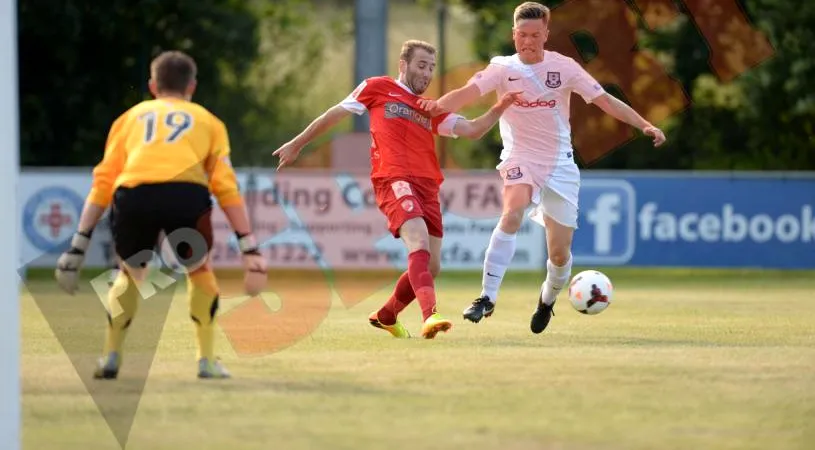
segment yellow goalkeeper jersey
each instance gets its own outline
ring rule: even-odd
[[[222,207],[242,203],[236,176],[230,162],[230,148],[228,134],[225,124],[202,106],[192,102],[176,98],[162,98],[139,103],[118,117],[110,129],[102,161],[94,168],[92,188],[88,199],[93,203],[106,208],[111,202],[113,193],[119,186],[132,187],[142,184],[177,182],[197,183],[208,187]]]

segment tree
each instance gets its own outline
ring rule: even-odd
[[[146,88],[150,60],[162,49],[178,49],[188,52],[197,60],[200,87],[196,100],[218,113],[226,98],[235,93],[235,87],[218,87],[221,75],[227,71],[243,77],[257,52],[257,20],[244,2],[205,0],[193,2],[169,2],[146,0],[136,3],[124,0],[114,0],[104,3],[76,0],[22,0],[19,9],[20,98],[21,106],[21,162],[25,165],[93,165],[100,159],[108,129],[114,119],[132,105],[148,96]],[[237,118],[226,116],[226,122],[234,122]]]
[[[34,166],[95,165],[101,157],[107,132],[114,118],[139,101],[150,97],[146,87],[151,59],[163,50],[178,49],[188,53],[197,61],[199,86],[194,99],[220,117],[228,125],[235,164],[258,163],[270,158],[263,150],[271,149],[303,121],[293,100],[307,87],[308,78],[300,75],[318,70],[325,41],[336,30],[309,23],[309,5],[295,0],[276,1],[206,0],[171,2],[157,0],[93,2],[88,0],[21,0],[19,7],[20,99],[21,111],[21,164]]]
[[[815,4],[808,2],[797,3],[780,0],[746,0],[747,11],[753,14],[760,29],[767,34],[775,49],[775,57],[745,75],[737,82],[741,89],[742,100],[733,106],[734,114],[746,137],[745,148],[740,152],[725,152],[728,162],[735,168],[754,168],[768,170],[786,169],[805,170],[815,170],[815,64],[811,56],[815,53],[815,33],[812,26],[815,21]]]
[[[752,25],[765,34],[773,48],[772,57],[727,83],[717,80],[708,66],[709,48],[699,35],[695,26],[688,20],[671,32],[653,35],[647,46],[668,55],[674,61],[673,72],[692,95],[693,107],[683,114],[674,131],[673,153],[682,154],[685,165],[697,169],[754,170],[805,170],[815,168],[815,154],[810,150],[814,143],[812,131],[815,124],[815,99],[813,95],[815,68],[809,56],[815,49],[810,25],[815,19],[815,7],[809,4],[796,5],[776,0],[746,0],[739,3]],[[756,48],[734,48],[733,52],[757,52]]]

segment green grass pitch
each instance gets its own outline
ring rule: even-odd
[[[317,329],[283,350],[261,356],[240,356],[223,334],[217,348],[234,379],[222,381],[195,380],[193,331],[182,290],[170,304],[167,320],[150,321],[151,305],[141,309],[126,348],[136,355],[145,343],[133,341],[152,332],[161,338],[142,395],[138,390],[138,356],[126,357],[121,379],[107,384],[104,389],[122,389],[107,399],[109,421],[120,424],[129,421],[128,408],[135,410],[126,449],[423,449],[621,449],[803,449],[815,447],[815,278],[812,272],[662,270],[627,268],[606,270],[616,288],[611,306],[599,316],[585,316],[574,311],[562,293],[549,328],[539,336],[529,332],[529,321],[541,279],[535,274],[509,272],[494,316],[476,325],[461,320],[461,312],[480,290],[480,274],[444,274],[437,282],[440,312],[454,320],[454,329],[434,340],[397,340],[367,324],[367,316],[387,298],[390,286],[386,284],[366,300],[347,308],[336,299]],[[101,344],[104,316],[68,320],[57,334],[27,290],[22,297],[23,448],[77,450],[121,448],[79,375],[87,377]],[[78,303],[96,301],[91,294],[75,297],[60,296],[47,281],[35,280],[28,286],[49,298],[49,315],[57,309],[67,318]],[[89,349],[77,371],[56,335],[88,342],[71,348]],[[286,282],[306,302],[310,294],[308,277],[292,277]],[[415,335],[420,325],[418,306],[410,305],[402,319]],[[224,315],[238,302],[224,300]]]

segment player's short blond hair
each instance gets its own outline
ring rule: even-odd
[[[197,73],[197,66],[193,58],[181,51],[165,51],[154,58],[151,64],[151,76],[154,80],[158,91],[163,92],[184,93],[190,84],[195,80]]]
[[[537,2],[524,2],[516,7],[513,18],[516,25],[519,20],[525,20],[529,19],[532,20],[539,19],[543,20],[546,25],[549,22],[551,13],[549,8]]]
[[[410,63],[412,59],[416,49],[421,49],[432,55],[436,55],[436,48],[431,44],[427,42],[419,40],[408,40],[403,43],[400,54],[400,60]]]

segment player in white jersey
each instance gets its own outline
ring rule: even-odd
[[[605,92],[602,86],[573,59],[553,51],[543,50],[549,31],[550,10],[539,3],[526,2],[515,8],[513,33],[516,55],[494,57],[487,67],[472,77],[466,85],[445,95],[437,101],[425,101],[423,107],[428,110],[456,111],[479,100],[481,96],[497,90],[499,96],[508,91],[523,91],[519,100],[504,113],[499,122],[503,146],[500,163],[497,167],[504,182],[502,216],[491,237],[484,261],[481,295],[463,312],[464,318],[476,323],[493,313],[502,279],[515,253],[516,233],[520,227],[527,207],[532,203],[536,205],[529,217],[546,228],[548,257],[546,278],[542,285],[530,326],[534,333],[541,333],[549,323],[557,295],[570,278],[572,263],[571,249],[573,233],[577,226],[580,173],[574,161],[569,117],[570,97],[573,92],[615,118],[639,129],[653,139],[655,147],[665,142],[664,132],[648,122],[626,104]]]

